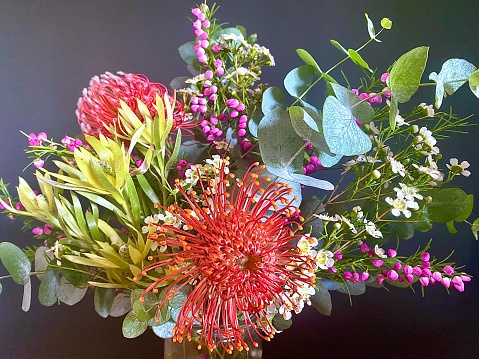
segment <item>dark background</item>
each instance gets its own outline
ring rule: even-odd
[[[0,5],[0,177],[15,186],[18,174],[32,181],[31,169],[21,172],[29,162],[23,151],[28,142],[20,132],[44,132],[58,140],[66,134],[73,136],[79,132],[75,115],[76,101],[92,76],[106,71],[143,73],[152,80],[168,84],[173,77],[188,74],[176,50],[178,46],[192,39],[193,33],[189,20],[194,1],[122,1],[118,0],[90,1],[57,0],[53,1],[1,0]],[[443,225],[409,242],[406,247],[414,249],[431,237],[435,237],[434,254],[442,258],[454,249],[454,260],[465,265],[464,270],[476,276],[463,293],[447,293],[442,286],[428,287],[423,298],[419,287],[415,294],[407,289],[369,289],[365,295],[353,298],[353,307],[346,295],[333,293],[333,314],[327,318],[308,307],[295,320],[292,328],[276,336],[272,343],[264,343],[264,358],[479,358],[479,266],[476,260],[479,246],[465,225],[458,225],[459,234],[451,236]],[[378,28],[381,17],[393,19],[393,29],[382,36],[383,44],[374,43],[363,52],[364,58],[381,73],[404,52],[421,45],[431,46],[429,63],[426,72],[439,71],[443,62],[451,57],[459,57],[479,65],[479,1],[319,1],[252,0],[232,1],[220,0],[219,19],[233,25],[240,24],[259,35],[259,44],[269,47],[276,59],[277,66],[265,70],[263,80],[279,87],[288,70],[301,64],[295,53],[296,48],[306,48],[324,70],[339,61],[343,56],[328,43],[334,38],[347,47],[357,48],[368,38],[364,13],[367,12]],[[3,292],[0,298],[0,358],[162,358],[163,342],[149,331],[135,340],[123,339],[121,332],[121,318],[102,319],[94,312],[92,292],[74,308],[64,305],[47,308],[41,306],[36,297],[38,281],[34,279],[34,296],[31,311],[24,314],[21,309],[22,288],[8,280],[2,280]],[[477,128],[470,128],[471,136],[455,137],[440,146],[442,152],[470,162],[472,174],[468,181],[458,181],[467,192],[478,194],[477,179],[479,175]],[[443,110],[452,104],[461,116],[479,112],[479,102],[467,88],[461,88],[455,97],[444,99]],[[21,233],[21,223],[0,218],[0,240],[25,245],[32,243],[30,233]],[[411,101],[433,103],[434,95],[430,88]],[[354,79],[355,69],[346,66],[346,73]]]

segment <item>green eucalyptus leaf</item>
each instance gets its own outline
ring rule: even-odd
[[[138,320],[132,311],[130,311],[126,316],[124,319],[122,327],[122,332],[125,338],[135,338],[145,332],[148,326],[148,322],[142,322]]]
[[[392,28],[392,21],[388,18],[383,18],[381,21],[381,25],[383,28],[388,30]]]
[[[342,284],[342,282],[338,282],[330,279],[324,278],[322,278],[320,279],[325,288],[329,291],[336,290],[336,291],[341,288]]]
[[[265,165],[275,168],[291,169],[291,172],[299,172],[302,168],[302,154],[298,155],[304,143],[301,137],[296,134],[292,125],[288,112],[280,107],[276,107],[265,115],[259,124],[258,131],[258,137],[261,156]],[[292,160],[293,156],[297,156]]]
[[[163,324],[159,325],[152,326],[152,329],[155,334],[159,337],[164,339],[173,337],[173,329],[176,324],[175,322],[171,321],[170,321]]]
[[[252,136],[256,138],[257,138],[257,132],[259,125],[259,123],[263,117],[261,112],[259,111],[257,111],[253,117],[248,121],[248,129]]]
[[[132,302],[132,309],[137,319],[142,322],[150,320],[154,317],[159,303],[158,296],[151,292],[147,292],[143,298],[143,303],[138,298]],[[136,292],[135,297],[137,296],[138,292]],[[142,291],[140,298],[143,293]]]
[[[9,242],[2,242],[0,245],[0,259],[5,268],[9,273],[12,277],[13,281],[18,284],[23,285],[27,284],[30,278],[31,264],[28,258],[20,248],[13,244]]]
[[[261,104],[261,108],[264,115],[268,114],[272,110],[277,107],[286,108],[286,104],[284,92],[279,89],[280,88],[274,87],[269,87],[264,91],[262,100]]]
[[[301,98],[306,90],[308,89],[312,82],[314,71],[313,67],[309,65],[305,65],[294,69],[289,72],[286,76],[284,80],[284,84],[285,88],[290,95],[294,97]]]
[[[289,181],[298,183],[307,186],[321,189],[326,190],[334,190],[334,185],[328,181],[315,178],[310,176],[299,174],[294,173],[290,173],[284,169],[278,168],[267,167],[267,170],[273,174]]]
[[[396,97],[392,94],[391,95],[390,101],[389,116],[389,124],[391,129],[394,129],[396,126],[396,121],[398,113],[399,113],[398,108],[398,101]]]
[[[330,155],[322,151],[320,151],[317,157],[322,166],[323,166],[327,168],[331,167],[335,165],[340,161],[343,156],[344,155],[338,154]]]
[[[60,290],[60,279],[58,275],[49,267],[45,272],[40,284],[38,295],[39,300],[41,304],[47,306],[51,306],[57,302],[58,298],[57,296]]]
[[[71,306],[81,301],[85,295],[87,291],[87,287],[82,288],[78,288],[71,284],[65,277],[61,277],[60,284],[60,289],[57,295],[59,301]]]
[[[291,123],[296,133],[303,138],[305,138],[312,143],[315,148],[326,152],[331,153],[324,137],[321,126],[322,124],[322,119],[319,114],[315,113],[313,110],[296,106],[291,106],[288,110],[290,115]]]
[[[455,234],[457,233],[457,230],[454,225],[454,220],[452,220],[448,222],[447,221],[446,226],[447,228],[450,233]]]
[[[474,95],[479,98],[479,70],[476,70],[470,75],[469,80],[469,86]]]
[[[471,230],[476,240],[478,240],[479,224],[479,218],[477,218],[473,223],[471,227]]]
[[[103,318],[107,318],[110,312],[116,292],[116,290],[112,288],[102,288],[96,287],[94,293],[94,306],[97,313]]]
[[[316,309],[322,314],[327,316],[331,316],[332,306],[332,301],[329,292],[321,281],[318,279],[315,284],[316,284],[316,289],[314,295],[310,297],[311,302],[312,306]]]
[[[427,205],[429,219],[436,222],[448,222],[462,216],[466,212],[470,206],[470,200],[467,194],[461,188],[443,188],[432,195],[432,201]]]
[[[373,22],[372,21],[369,17],[367,13],[365,13],[365,16],[367,21],[367,25],[368,31],[370,38],[377,42],[381,42],[380,40],[376,38],[376,34]]]
[[[461,215],[460,215],[455,218],[454,217],[454,221],[459,222],[463,222],[467,220],[467,219],[472,213],[474,206],[474,196],[473,194],[469,194],[467,195],[468,201],[467,206]]]
[[[185,62],[186,64],[191,65],[192,65],[195,60],[196,60],[198,56],[194,48],[194,44],[190,42],[189,42],[180,46],[178,49],[180,56]]]
[[[372,146],[371,141],[368,136],[364,133],[356,123],[353,114],[349,108],[341,104],[337,98],[330,96],[325,100],[323,112],[323,130],[326,141],[330,149],[333,153],[347,156],[351,156],[368,152]]]
[[[181,308],[171,308],[171,319],[175,322],[177,322],[179,315],[180,311],[181,313]]]
[[[365,293],[366,289],[366,287],[365,282],[360,281],[356,283],[348,282],[343,283],[342,286],[336,291],[350,295],[361,295]]]
[[[169,302],[169,306],[174,309],[178,309],[182,307],[186,300],[188,296],[190,288],[190,286],[185,286],[178,290],[173,294],[172,298]]]
[[[447,95],[451,95],[456,91],[464,84],[465,84],[476,69],[474,65],[463,59],[454,58],[446,61],[442,66],[440,73],[433,72],[429,75],[429,79],[436,82],[435,105],[437,109],[441,106],[443,97]]]
[[[282,331],[287,329],[291,327],[292,323],[292,320],[290,319],[287,320],[283,318],[283,316],[279,314],[276,314],[273,318],[272,323],[273,327],[278,331]]]
[[[364,69],[369,70],[371,71],[368,64],[367,63],[361,56],[358,52],[353,49],[348,49],[348,54],[351,59],[353,62],[354,63]]]
[[[411,50],[400,57],[394,64],[390,72],[390,76],[388,78],[388,86],[390,87],[392,95],[396,97],[399,103],[404,103],[408,101],[418,89],[426,64],[428,56],[428,47],[422,46]]]
[[[314,73],[319,76],[323,73],[319,66],[312,56],[306,50],[302,49],[297,49],[296,51],[298,55],[303,61],[306,65],[310,65],[313,69]]]
[[[404,239],[409,239],[413,237],[414,233],[414,228],[412,224],[408,222],[397,221],[393,221],[388,223],[388,228],[391,233],[391,236],[395,238]]]
[[[349,55],[348,52],[349,51],[345,49],[338,41],[334,40],[330,40],[330,43],[336,48],[342,52],[347,55]]]
[[[370,104],[366,101],[361,100],[361,98],[348,89],[338,84],[331,83],[329,86],[334,94],[341,104],[348,107],[351,111],[354,117],[363,123],[369,123],[373,119],[374,115],[374,110]]]
[[[112,317],[119,317],[124,315],[130,311],[132,309],[130,300],[130,296],[126,293],[120,292],[115,297],[112,304],[109,315]]]
[[[188,88],[192,85],[190,84],[185,81],[191,78],[187,76],[180,76],[182,77],[177,77],[173,79],[170,83],[170,88],[174,90],[176,90]]]
[[[25,313],[26,312],[30,309],[31,301],[31,282],[30,277],[29,279],[25,285],[24,286],[23,296],[22,301],[22,309]],[[0,287],[0,291],[1,293],[1,289]]]

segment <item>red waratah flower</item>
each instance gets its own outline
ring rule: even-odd
[[[161,229],[149,237],[161,244],[180,249],[171,253],[163,253],[147,258],[156,261],[144,268],[138,279],[150,270],[161,267],[168,273],[147,288],[140,299],[150,291],[158,292],[157,287],[163,287],[168,282],[165,303],[178,289],[192,287],[178,317],[173,340],[181,342],[185,336],[190,340],[194,323],[202,325],[199,346],[204,343],[210,351],[216,348],[214,339],[219,337],[226,351],[249,349],[243,338],[247,334],[255,344],[251,337],[252,329],[264,339],[269,341],[275,331],[268,319],[265,308],[274,303],[297,309],[290,296],[299,291],[300,287],[314,284],[314,263],[310,258],[299,253],[296,243],[301,236],[293,231],[292,225],[301,230],[301,226],[293,217],[300,211],[285,198],[292,192],[292,188],[282,183],[271,183],[270,178],[260,178],[258,174],[263,170],[264,165],[255,170],[256,163],[249,168],[242,180],[234,182],[227,179],[235,176],[226,174],[224,160],[216,180],[210,178],[201,184],[202,193],[185,193],[177,181],[177,186],[189,208],[172,205],[167,209],[188,227],[188,230],[161,223]]]
[[[100,133],[109,137],[112,137],[108,128],[116,122],[118,118],[118,109],[122,100],[141,118],[137,104],[137,99],[141,100],[148,108],[152,115],[156,115],[156,110],[154,106],[156,102],[155,98],[158,93],[162,98],[166,93],[173,99],[171,90],[167,89],[163,84],[150,82],[146,76],[142,75],[118,72],[117,75],[107,72],[99,76],[94,77],[90,80],[89,87],[84,89],[82,96],[78,101],[78,108],[76,112],[79,124],[83,133],[98,137]],[[174,121],[174,128],[185,128],[192,127],[192,124],[187,122],[183,104],[177,100],[173,115]]]

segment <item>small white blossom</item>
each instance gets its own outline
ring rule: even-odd
[[[432,104],[430,105],[426,105],[426,103],[422,103],[418,106],[420,107],[427,111],[427,117],[434,117],[434,109]]]
[[[394,188],[394,191],[396,191],[398,197],[402,197],[408,200],[414,201],[414,198],[421,200],[424,199],[422,195],[418,193],[420,191],[416,188],[412,187],[410,187],[402,183],[399,183],[400,187],[401,188]]]
[[[326,270],[329,268],[333,267],[334,263],[333,254],[331,251],[322,249],[317,252],[317,254],[315,260],[317,264],[320,269]]]
[[[315,214],[313,215],[320,219],[324,221],[336,222],[339,221],[340,217],[337,215],[331,216],[327,214]]]
[[[469,162],[465,161],[462,161],[459,165],[457,158],[451,158],[450,160],[450,164],[446,164],[447,168],[453,173],[456,175],[456,174],[460,174],[466,177],[470,176],[470,171],[466,169],[470,166]]]
[[[398,114],[397,113],[396,119],[396,123],[399,127],[402,126],[410,126],[410,124],[405,121],[403,117]]]
[[[382,238],[383,236],[383,235],[380,230],[378,230],[373,222],[369,221],[368,221],[365,226],[365,229],[368,234],[375,238]]]
[[[405,176],[406,172],[404,165],[398,161],[397,161],[393,158],[389,158],[389,161],[391,165],[393,173],[395,173],[400,175],[403,177]]]
[[[374,251],[377,256],[381,258],[387,258],[387,254],[386,256],[385,251],[383,248],[381,248],[376,244],[374,248]]]
[[[397,197],[396,199],[393,199],[389,197],[386,197],[385,200],[389,205],[393,206],[393,208],[391,212],[394,216],[398,217],[403,213],[406,218],[410,218],[411,216],[411,211],[408,209],[418,210],[419,208],[418,204],[416,202],[412,201],[406,199],[401,197]]]

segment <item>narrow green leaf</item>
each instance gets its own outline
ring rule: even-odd
[[[389,124],[391,129],[394,129],[396,126],[396,119],[399,112],[398,109],[398,101],[396,97],[392,93],[391,96],[390,100],[389,117]]]
[[[396,61],[391,70],[388,80],[388,84],[391,90],[392,95],[396,97],[399,103],[404,103],[408,101],[418,89],[426,64],[428,56],[428,47],[422,46],[423,47],[418,47],[404,54]]]
[[[96,287],[94,293],[94,306],[96,311],[101,317],[105,318],[109,315],[113,302],[116,293],[115,289],[100,288]]]
[[[372,21],[369,17],[367,13],[365,13],[365,16],[367,21],[367,25],[368,31],[370,38],[377,42],[381,42],[380,40],[376,38],[376,34],[373,22]]]
[[[122,327],[122,332],[125,338],[135,338],[145,332],[148,326],[148,322],[140,322],[136,317],[133,312],[134,311],[130,311],[126,316],[124,319]]]
[[[314,73],[319,76],[322,74],[322,71],[313,57],[305,50],[300,48],[296,50],[296,51],[298,55],[303,61],[306,65],[310,65],[313,69]]]
[[[44,274],[40,284],[38,296],[39,300],[41,304],[47,306],[51,306],[56,303],[58,299],[57,296],[60,289],[60,279],[58,275],[49,267]]]
[[[330,40],[330,43],[336,48],[345,54],[349,56],[348,52],[349,51],[345,49],[338,41],[334,40]]]
[[[74,191],[70,192],[70,193],[72,200],[76,222],[79,228],[83,234],[88,235],[89,233],[81,203],[78,198],[78,197]]]
[[[348,49],[348,54],[351,59],[354,63],[362,68],[369,70],[370,70],[369,66],[367,63],[361,56],[358,52],[352,49]]]
[[[137,191],[134,183],[130,175],[128,173],[126,176],[126,185],[124,191],[126,190],[127,194],[126,197],[128,200],[132,215],[134,224],[138,227],[141,220],[140,215],[141,217],[141,208]]]
[[[9,242],[2,242],[0,245],[0,259],[5,268],[9,273],[12,277],[13,281],[18,284],[23,285],[27,284],[30,278],[31,264],[28,258],[20,248],[13,244]]]
[[[312,83],[314,71],[313,67],[309,65],[305,65],[294,69],[289,72],[286,76],[284,80],[284,84],[285,88],[290,95],[294,97],[301,98],[303,97],[305,92],[309,87]]]
[[[157,204],[161,203],[160,199],[158,197],[155,192],[151,187],[148,182],[148,180],[143,176],[145,175],[138,175],[136,177],[140,185],[140,186],[144,192],[151,201],[153,204]]]
[[[77,193],[83,196],[101,206],[108,209],[114,213],[119,217],[125,219],[127,219],[127,217],[123,211],[122,211],[115,205],[111,202],[102,197],[92,193],[80,191],[77,191]]]

